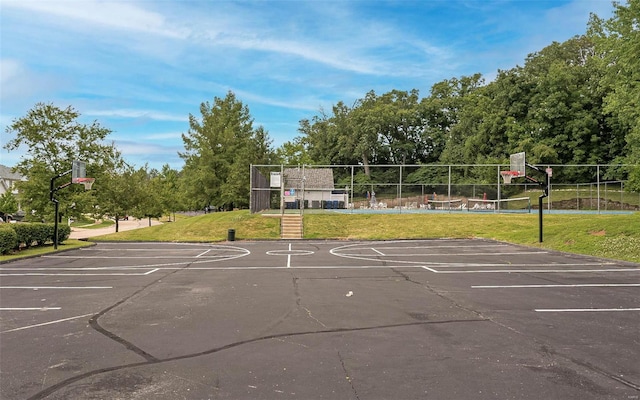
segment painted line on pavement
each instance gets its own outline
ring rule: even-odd
[[[0,289],[20,289],[43,290],[49,289],[58,290],[64,290],[85,289],[89,290],[94,289],[111,289],[114,287],[108,286],[88,286],[84,287],[76,286],[62,286],[58,287],[54,286],[0,286]]]
[[[435,273],[442,274],[470,274],[493,273],[582,273],[605,272],[640,272],[640,268],[630,268],[626,269],[622,268],[600,269],[527,269],[513,269],[491,270],[466,270],[444,271],[432,268],[422,267]]]
[[[640,283],[624,283],[620,284],[602,283],[596,283],[592,284],[548,284],[514,285],[499,285],[471,286],[471,288],[478,289],[495,289],[518,288],[574,288],[597,287],[640,287]]]
[[[90,314],[86,314],[78,316],[52,321],[43,323],[16,328],[8,330],[2,331],[0,333],[8,333],[38,327],[64,322],[76,319],[92,316],[95,315],[92,313]]]
[[[536,312],[552,312],[556,313],[569,312],[620,312],[631,311],[635,312],[640,311],[640,308],[604,308],[600,309],[592,308],[586,309],[535,309]]]

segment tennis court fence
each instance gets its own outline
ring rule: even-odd
[[[437,211],[492,212],[529,212],[538,207],[538,197],[542,192],[540,186],[521,178],[507,185],[501,180],[500,172],[509,169],[509,164],[459,165],[378,165],[365,167],[361,165],[305,165],[297,166],[275,165],[251,165],[250,207],[252,212],[270,212],[293,213],[333,211],[344,212],[427,212]],[[544,207],[550,210],[601,211],[636,211],[640,209],[640,192],[627,190],[626,185],[629,172],[640,165],[608,165],[544,165],[538,167],[551,173],[549,196],[543,200]],[[539,180],[545,180],[536,170],[531,172],[532,177]]]

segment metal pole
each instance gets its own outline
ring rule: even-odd
[[[280,191],[281,199],[280,204],[281,214],[284,215],[284,179],[285,181],[284,172],[284,166],[285,165],[281,164],[281,182],[280,180],[281,186]]]
[[[402,213],[402,165],[400,165],[399,170],[399,187],[398,189],[400,206],[399,211],[399,213]]]
[[[60,186],[61,187],[54,188],[55,180],[59,178],[72,173],[72,169],[71,169],[63,173],[57,175],[50,180],[50,201],[54,202],[55,206],[54,213],[55,222],[54,220],[54,236],[53,240],[54,244],[54,249],[58,249],[58,230],[59,208],[59,202],[54,196],[57,191],[67,186],[71,185],[71,182],[66,183]]]
[[[600,195],[600,165],[597,165],[597,207],[598,215],[600,212],[600,200],[601,202]]]
[[[551,179],[548,175],[548,174],[545,169],[545,173],[547,176],[547,187],[549,188],[549,192],[547,202],[548,206],[548,210],[551,210],[552,208],[552,200],[551,195],[552,191],[551,184]]]
[[[497,206],[495,211],[499,213],[500,212],[501,194],[501,181],[500,166],[498,166],[497,169]],[[525,187],[525,192],[526,190],[526,185]]]
[[[351,169],[351,194],[350,192],[351,198],[351,211],[352,213],[355,207],[353,199],[354,191],[354,167],[352,164]]]
[[[302,216],[304,215],[304,211],[305,191],[305,179],[306,181],[305,172],[305,166],[303,163],[302,170],[302,177],[301,188],[302,190],[300,208],[300,215]]]
[[[542,243],[543,241],[543,198],[549,196],[550,176],[545,172],[545,186],[542,194],[539,198],[539,242]]]
[[[544,195],[539,196],[539,242],[542,243],[543,241],[543,201]]]
[[[450,164],[448,167],[448,207],[450,213],[451,211],[451,182],[452,168]]]
[[[253,202],[253,195],[254,197],[253,190],[253,164],[250,164],[250,206],[249,208],[251,213],[255,212],[254,211]]]

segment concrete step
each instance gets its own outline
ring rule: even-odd
[[[281,239],[302,239],[303,235],[303,220],[302,216],[298,215],[283,215],[281,219]]]

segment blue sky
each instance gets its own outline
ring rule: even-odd
[[[58,0],[0,0],[0,123],[2,147],[12,137],[4,132],[13,119],[23,116],[38,102],[52,103],[63,108],[70,105],[82,114],[82,123],[96,121],[113,132],[110,136],[130,164],[160,168],[165,163],[178,170],[184,165],[176,152],[184,150],[181,134],[188,132],[188,114],[200,116],[199,105],[232,91],[248,107],[256,125],[267,129],[275,147],[298,136],[299,120],[312,117],[342,100],[349,105],[372,89],[381,94],[394,89],[405,90],[418,89],[425,98],[434,82],[481,72],[489,82],[499,70],[522,65],[527,54],[585,32],[590,12],[607,19],[614,8],[608,0],[548,0],[268,1],[143,0],[139,1]],[[0,163],[13,167],[25,153],[23,149],[11,152],[1,149]]]

